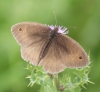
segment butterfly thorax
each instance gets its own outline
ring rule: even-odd
[[[54,30],[50,30],[49,34],[49,38],[50,40],[54,38],[54,36],[55,38],[58,33],[58,27],[55,27]]]

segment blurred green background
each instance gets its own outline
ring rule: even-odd
[[[27,65],[25,61],[21,58],[20,53],[20,47],[17,43],[13,37],[11,33],[11,26],[18,22],[31,21],[39,22],[44,24],[55,25],[56,21],[54,16],[53,11],[56,13],[57,23],[57,25],[61,25],[67,27],[68,27],[69,31],[68,35],[80,43],[88,54],[90,50],[90,58],[92,62],[92,67],[89,76],[91,81],[95,83],[94,85],[92,84],[86,85],[87,89],[82,89],[82,92],[100,92],[100,0],[0,0],[0,92],[38,92],[40,86],[36,84],[32,87],[27,87],[29,80],[25,78],[26,76],[30,74],[30,72],[24,69]],[[76,29],[74,28],[72,27],[76,27]]]

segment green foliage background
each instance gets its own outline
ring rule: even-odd
[[[11,26],[18,22],[31,21],[39,22],[44,24],[55,25],[56,22],[54,17],[53,10],[56,14],[57,20],[57,25],[61,25],[67,27],[68,27],[69,31],[68,35],[74,39],[81,44],[84,49],[85,49],[88,54],[90,50],[90,58],[92,62],[92,67],[89,76],[91,81],[95,83],[94,85],[92,84],[86,85],[87,89],[83,89],[82,92],[100,92],[100,0],[0,0],[0,92],[37,92],[40,88],[40,86],[36,84],[32,87],[27,87],[29,80],[24,78],[31,73],[23,68],[26,68],[26,62],[21,58],[20,53],[20,47],[16,42],[11,33]],[[74,28],[72,27],[76,27],[76,29]]]

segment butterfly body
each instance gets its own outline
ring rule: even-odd
[[[21,23],[15,24],[12,28],[12,33],[14,37],[18,43],[21,47],[21,55],[24,60],[28,61],[34,65],[39,66],[43,66],[44,70],[48,72],[49,73],[53,74],[58,73],[62,71],[66,68],[78,68],[83,67],[87,65],[88,65],[89,61],[86,53],[80,45],[74,40],[68,36],[65,35],[66,31],[66,28],[64,28],[57,26],[49,26],[42,24],[34,22],[23,22]]]
[[[54,30],[50,30],[49,33],[48,40],[47,38],[46,46],[45,44],[41,52],[40,56],[41,60],[46,54],[48,50],[50,45],[51,45],[53,39],[56,39],[56,36],[60,33],[57,32],[58,28],[58,26],[57,28],[56,26]]]

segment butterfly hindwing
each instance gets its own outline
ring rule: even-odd
[[[58,46],[58,43],[55,37],[53,40],[52,38],[52,42],[48,48],[48,50],[44,58],[42,59],[41,60],[39,64],[40,65],[42,65],[45,71],[47,71],[49,73],[54,74],[60,72],[66,68],[66,66],[61,62],[61,58]]]

